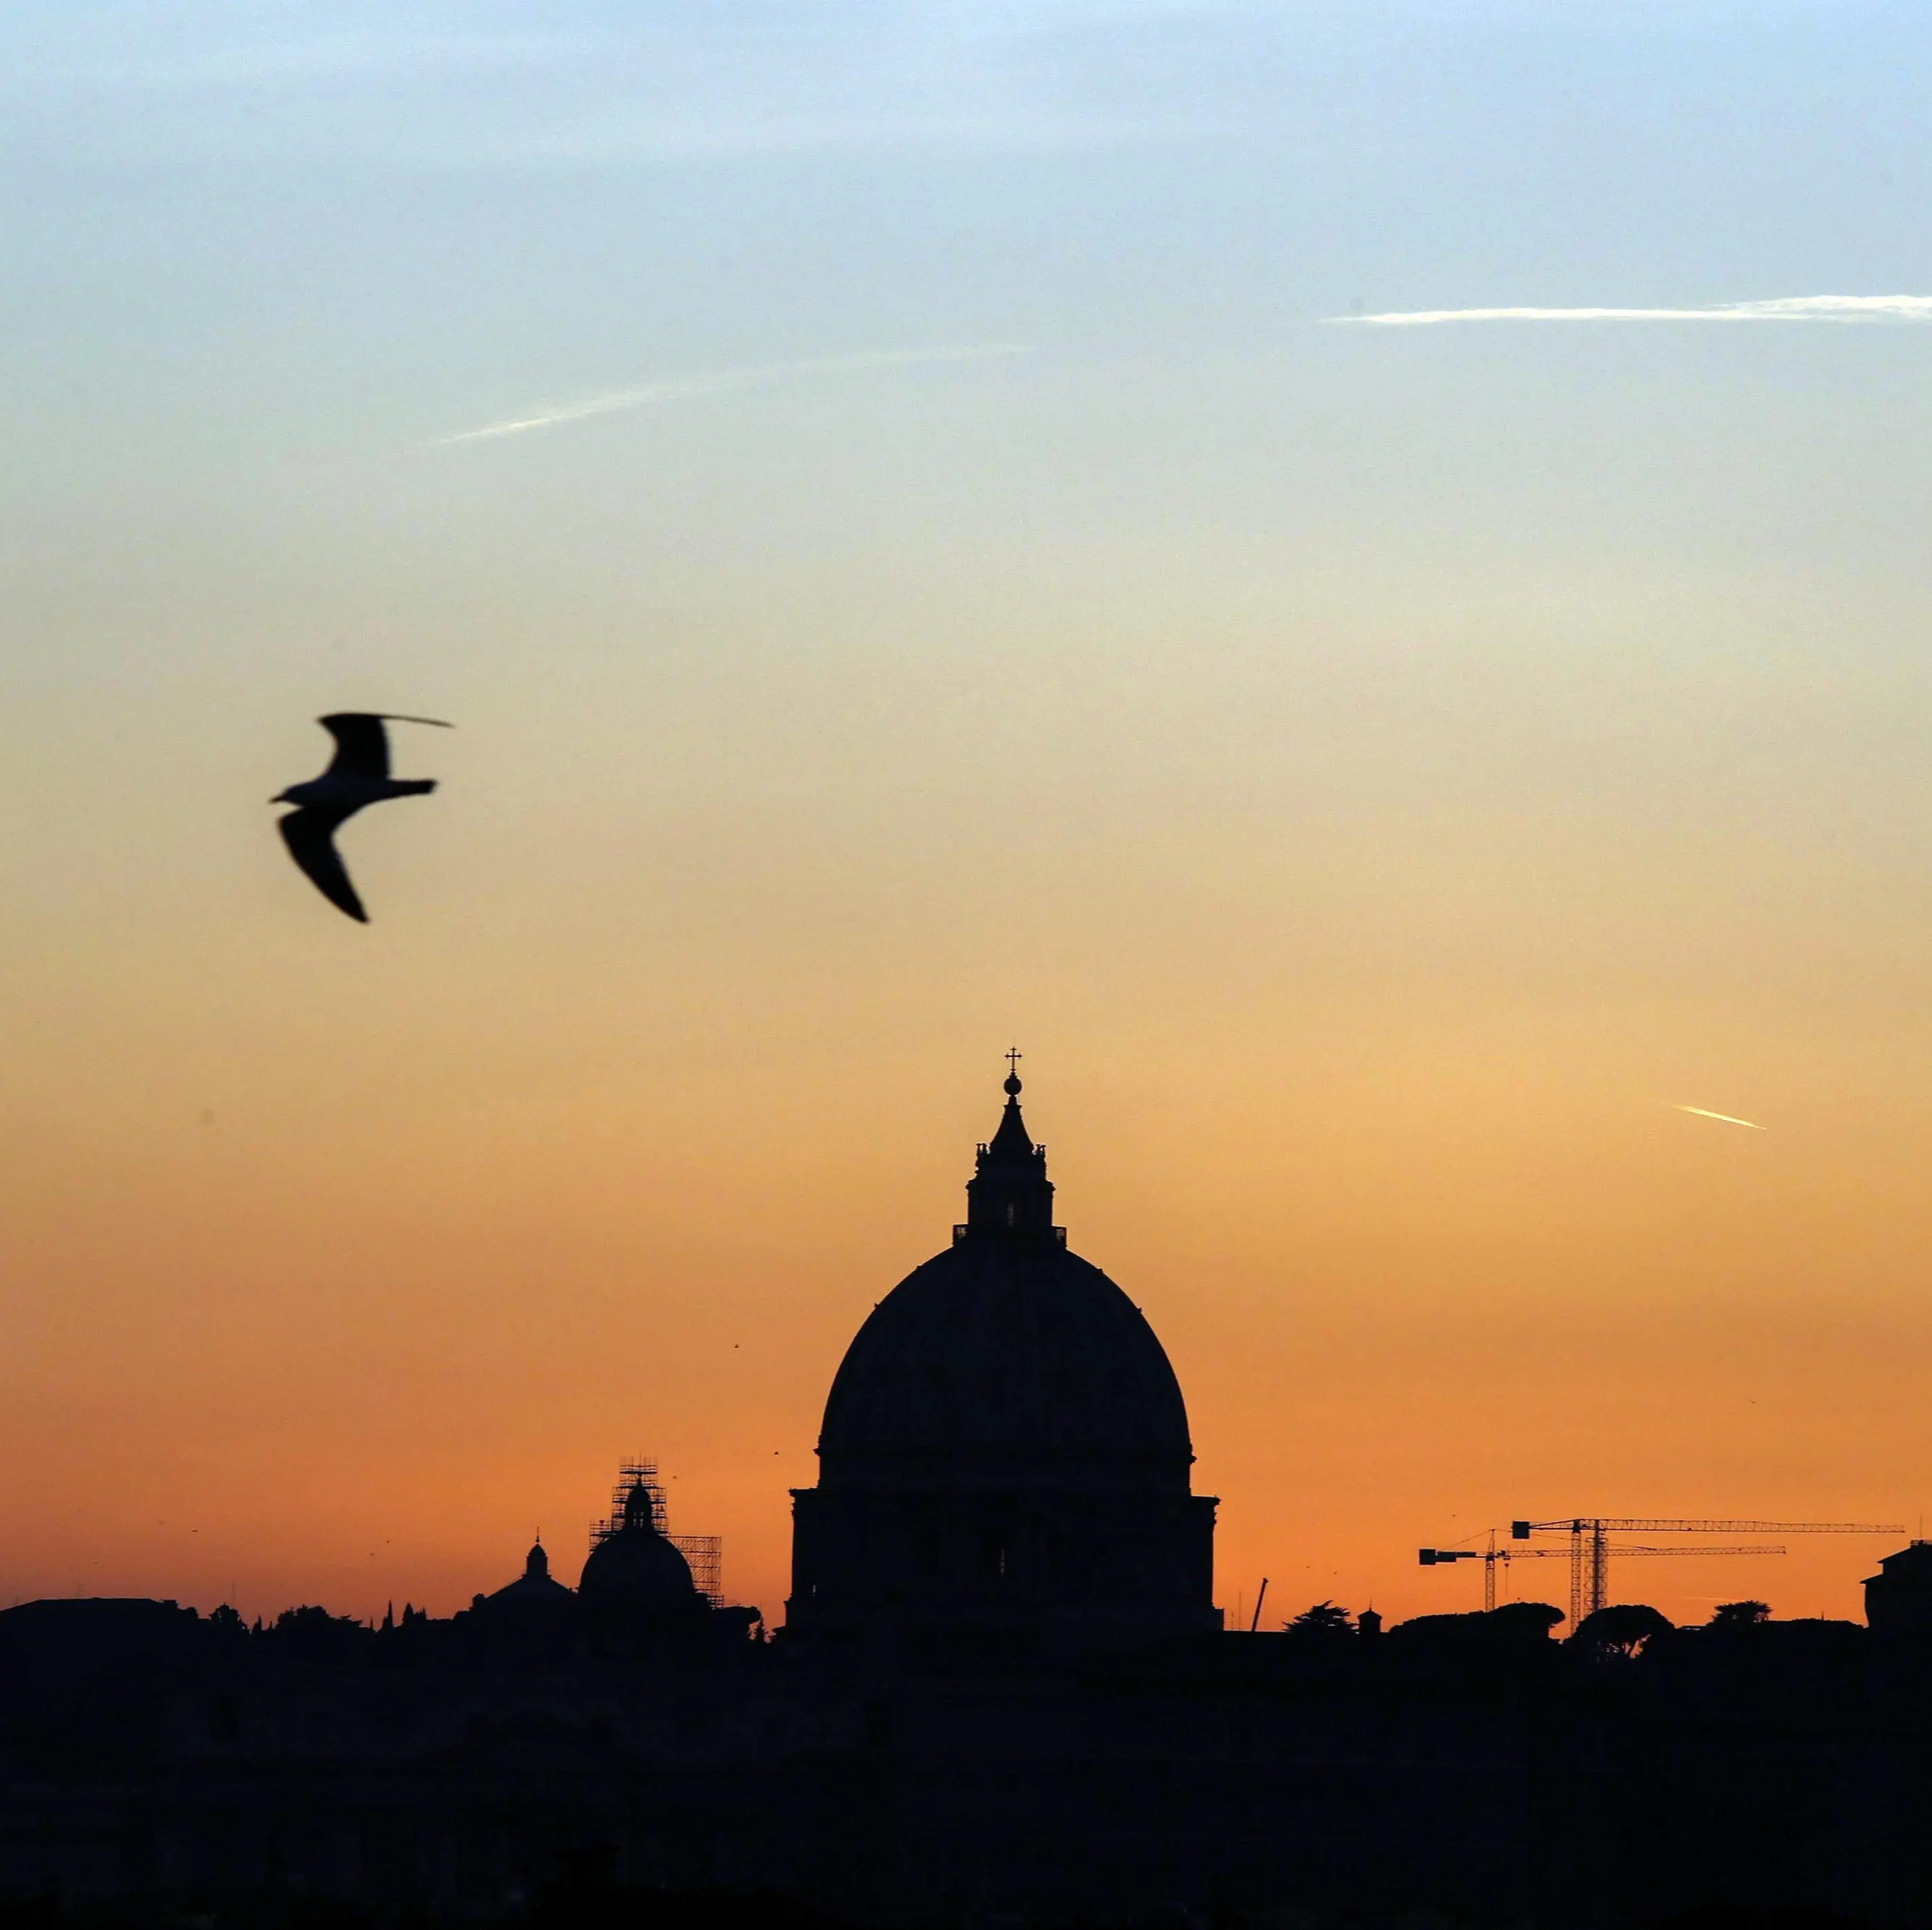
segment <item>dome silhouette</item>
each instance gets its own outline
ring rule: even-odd
[[[490,1601],[514,1602],[547,1601],[568,1596],[571,1592],[550,1574],[548,1553],[538,1539],[527,1553],[524,1574],[514,1581],[487,1598]]]
[[[634,1483],[626,1496],[620,1519],[602,1534],[585,1562],[578,1592],[586,1600],[640,1610],[688,1610],[701,1602],[686,1556],[657,1528],[654,1499],[642,1481]]]
[[[1046,1646],[1146,1642],[1219,1628],[1211,1598],[1214,1500],[1190,1493],[1192,1454],[1184,1395],[1161,1343],[1138,1307],[1103,1271],[1070,1251],[1054,1217],[1045,1151],[1026,1132],[1016,1073],[994,1137],[979,1148],[966,1218],[948,1249],[907,1275],[861,1325],[833,1380],[820,1432],[819,1485],[794,1491],[794,1580],[787,1628],[808,1639],[902,1641],[934,1652],[1018,1654]]]
[[[1183,1394],[1162,1346],[1139,1310],[1105,1273],[1058,1243],[964,1240],[910,1274],[877,1307],[853,1340],[829,1395],[819,1449],[826,1484],[929,1478],[950,1484],[1003,1480],[1022,1469],[1050,1478],[1137,1486],[1150,1480],[1184,1491],[1192,1456]]]

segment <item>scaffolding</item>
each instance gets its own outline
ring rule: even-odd
[[[724,1606],[722,1588],[722,1538],[714,1535],[671,1535],[666,1538],[683,1554],[692,1572],[694,1585],[714,1608]]]
[[[722,1586],[722,1537],[669,1533],[666,1500],[655,1458],[638,1456],[622,1463],[614,1489],[610,1515],[591,1524],[592,1549],[626,1527],[627,1503],[632,1493],[641,1487],[650,1502],[651,1526],[684,1556],[698,1592],[715,1607],[724,1605]]]

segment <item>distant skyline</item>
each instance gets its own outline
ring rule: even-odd
[[[21,5],[0,20],[0,557],[8,613],[0,782],[9,1056],[0,1127],[0,1598],[86,1591],[446,1611],[513,1574],[538,1522],[568,1580],[620,1459],[656,1455],[676,1529],[724,1537],[726,1589],[773,1616],[830,1374],[872,1304],[946,1238],[1016,1040],[1072,1241],[1145,1307],[1184,1385],[1229,1609],[1333,1599],[1399,1616],[1479,1600],[1480,1577],[1416,1568],[1416,1547],[1570,1511],[1920,1521],[1932,1432],[1932,619],[1928,12],[1863,0],[928,1],[928,5]],[[318,714],[349,709],[448,717],[433,806],[356,820],[341,846],[376,922],[353,928],[288,865],[266,799],[316,765]],[[1774,1563],[1658,1562],[1642,1593],[1682,1620],[1743,1594],[1789,1613],[1853,1614],[1880,1550],[1820,1537]]]

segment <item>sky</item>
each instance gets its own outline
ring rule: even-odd
[[[1596,1514],[1922,1523],[1932,1439],[1932,845],[1930,13],[1869,0],[970,0],[382,6],[17,1],[0,16],[0,1602],[74,1592],[447,1613],[514,1577],[537,1529],[571,1580],[622,1459],[657,1457],[675,1529],[723,1535],[727,1592],[781,1616],[790,1524],[833,1369],[872,1305],[947,1239],[1014,1043],[1072,1241],[1144,1307],[1181,1375],[1230,1614],[1331,1599],[1398,1616],[1477,1606],[1480,1574],[1414,1559],[1517,1517]],[[374,923],[352,926],[289,866],[268,799],[324,762],[320,713],[363,707],[450,719],[452,732],[395,728],[398,770],[441,788],[358,819],[341,842]],[[1886,1537],[1790,1537],[1786,1556],[1622,1564],[1612,1590],[1689,1622],[1747,1594],[1786,1614],[1856,1616]],[[1560,1562],[1504,1585],[1563,1602]]]

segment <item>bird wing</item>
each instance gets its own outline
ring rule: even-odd
[[[390,775],[390,756],[384,718],[380,714],[345,713],[328,714],[317,719],[336,740],[337,751],[326,773],[385,779]]]
[[[368,918],[333,841],[334,831],[352,812],[310,809],[296,809],[278,820],[278,827],[289,851],[299,868],[329,901],[352,918],[366,923]]]

